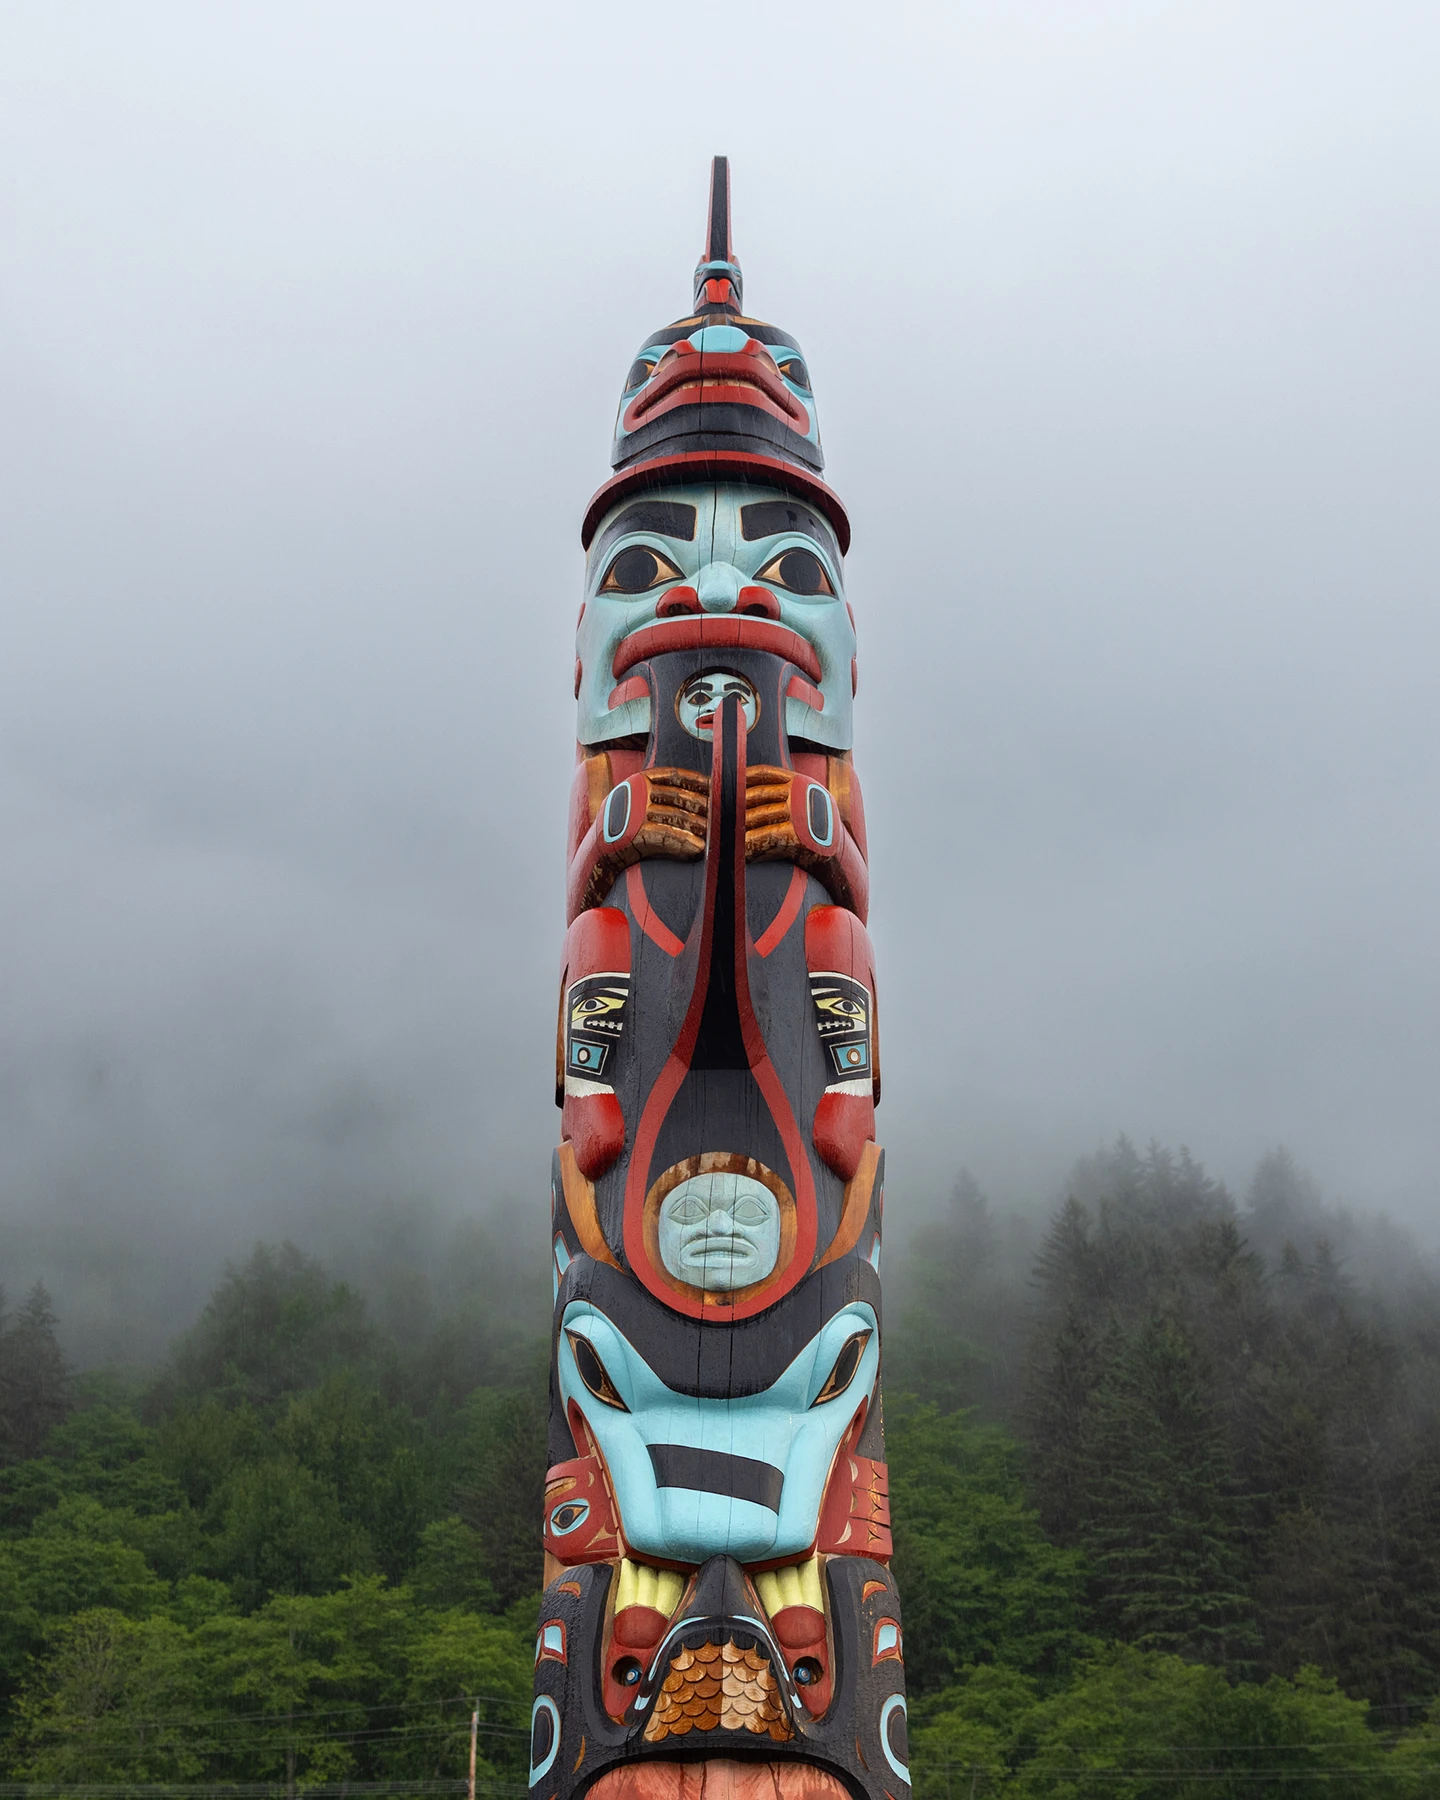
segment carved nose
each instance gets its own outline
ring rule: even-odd
[[[702,608],[706,613],[733,613],[738,608],[741,579],[738,571],[725,563],[712,563],[701,569],[696,586]]]
[[[741,588],[738,597],[737,610],[741,613],[777,620],[781,617],[781,607],[777,597],[764,587],[749,585]]]

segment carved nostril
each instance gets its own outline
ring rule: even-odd
[[[658,618],[667,618],[700,613],[702,609],[697,593],[693,588],[681,586],[670,589],[661,598],[657,605],[656,612]]]
[[[767,588],[751,585],[741,588],[737,601],[737,610],[741,613],[778,620],[781,616],[781,607],[777,598]]]

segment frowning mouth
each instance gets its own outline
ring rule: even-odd
[[[698,352],[687,346],[677,346],[674,354],[663,361],[658,372],[625,411],[624,428],[634,430],[646,420],[681,404],[724,403],[750,405],[770,413],[804,434],[809,431],[809,416],[763,353],[746,351],[732,353]]]
[[[714,1256],[728,1259],[750,1256],[754,1246],[746,1238],[723,1236],[714,1233],[682,1247],[682,1254],[691,1259],[704,1259]]]
[[[733,614],[713,614],[662,619],[627,635],[615,649],[611,670],[615,679],[651,656],[675,650],[703,648],[713,649],[740,648],[762,650],[783,657],[818,683],[823,676],[816,648],[794,631],[765,617]]]

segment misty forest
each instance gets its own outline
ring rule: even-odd
[[[969,1176],[898,1254],[889,1281],[886,1392],[897,1564],[906,1614],[913,1775],[922,1798],[1436,1793],[1440,1767],[1440,1278],[1399,1231],[1331,1208],[1283,1151],[1267,1155],[1240,1203],[1187,1154],[1121,1143],[1078,1163],[1052,1211],[996,1210]],[[305,1793],[462,1791],[476,1705],[483,1791],[523,1793],[537,1596],[548,1296],[530,1222],[451,1224],[415,1202],[382,1209],[340,1247],[261,1244],[233,1263],[159,1368],[69,1367],[56,1307],[40,1284],[6,1311],[0,1333],[0,1778],[35,1793],[95,1784],[193,1790],[234,1783]]]

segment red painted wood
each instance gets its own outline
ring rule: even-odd
[[[638,663],[650,657],[670,651],[697,648],[748,648],[764,650],[783,656],[819,682],[822,673],[815,648],[796,633],[769,619],[731,613],[717,614],[663,620],[632,633],[621,642],[614,655],[611,671],[617,679]]]

